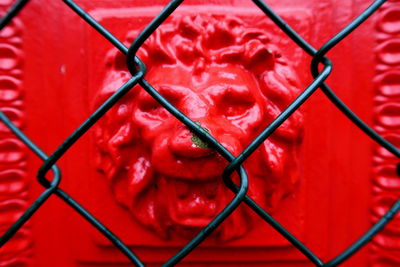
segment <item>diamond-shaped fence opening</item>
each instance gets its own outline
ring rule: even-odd
[[[223,173],[223,180],[227,186],[235,195],[229,204],[203,229],[163,265],[168,266],[175,265],[183,259],[200,244],[243,202],[285,238],[314,264],[318,266],[336,266],[350,257],[362,247],[392,219],[400,208],[400,200],[394,203],[391,207],[367,232],[341,253],[329,261],[324,262],[260,206],[247,194],[248,184],[248,178],[245,169],[242,165],[251,154],[266,140],[312,95],[319,89],[323,92],[330,101],[356,126],[377,143],[398,158],[400,157],[400,150],[393,145],[372,129],[347,107],[325,82],[332,69],[332,63],[325,55],[377,10],[385,1],[375,1],[361,14],[327,42],[318,50],[311,46],[265,3],[260,0],[253,0],[254,4],[260,9],[289,37],[302,49],[312,57],[311,72],[314,79],[281,114],[274,119],[237,157],[233,155],[206,130],[190,119],[169,102],[145,79],[146,67],[140,58],[136,57],[136,53],[153,32],[180,6],[183,0],[172,1],[149,23],[128,48],[72,0],[63,0],[63,2],[125,55],[127,65],[132,77],[111,96],[83,123],[49,156],[44,153],[17,128],[6,115],[6,111],[0,113],[0,119],[18,138],[44,162],[38,172],[38,180],[45,189],[32,205],[7,229],[0,239],[0,247],[8,242],[52,194],[56,195],[70,206],[113,243],[134,265],[144,266],[143,262],[115,235],[76,201],[59,187],[62,171],[55,164],[75,143],[84,134],[120,99],[134,86],[138,84],[169,112],[185,125],[204,142],[215,150],[230,163]],[[0,21],[0,30],[10,23],[20,10],[24,7],[28,0],[17,0]],[[239,176],[239,185],[232,182],[231,175],[235,170]],[[53,173],[53,177],[48,179],[50,169]]]

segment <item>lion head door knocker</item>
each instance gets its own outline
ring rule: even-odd
[[[166,22],[145,42],[138,55],[147,65],[148,71],[145,77],[166,99],[212,135],[233,154],[237,155],[275,118],[285,109],[298,93],[298,80],[292,68],[269,34],[268,30],[251,27],[239,18],[221,15],[183,15]],[[162,107],[140,87],[136,86],[111,109],[100,122],[95,132],[99,169],[109,180],[117,202],[127,208],[134,218],[163,238],[197,232],[214,218],[234,195],[223,183],[221,175],[228,163],[217,153],[209,148],[186,127]],[[296,111],[244,164],[249,174],[249,195],[267,210],[272,211],[286,195],[292,192],[298,179],[297,156],[302,138],[302,115]],[[106,99],[131,77],[125,66],[125,57],[114,49],[108,56],[109,69],[98,95],[98,105]],[[240,207],[216,231],[215,235],[221,242],[242,236],[250,229],[252,223],[245,208]],[[136,31],[128,36],[128,42],[133,41]]]

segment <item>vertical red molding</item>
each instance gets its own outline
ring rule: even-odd
[[[4,124],[0,124],[0,129],[0,230],[1,234],[14,223],[28,207],[28,191],[26,151],[25,146],[6,128]],[[24,58],[22,50],[22,35],[23,25],[19,19],[14,19],[7,27],[3,29],[0,35],[0,109],[19,127],[23,127],[24,115],[24,89],[22,81],[23,77],[23,64]],[[31,266],[32,235],[28,225],[23,227],[4,247],[0,249],[0,267],[20,267]],[[8,9],[12,1],[0,1],[0,9],[2,14]]]
[[[379,12],[376,26],[377,34],[376,60],[377,59],[375,83],[375,105],[374,113],[375,129],[385,138],[399,148],[400,142],[400,6],[393,1],[389,1]],[[396,173],[396,166],[398,159],[386,150],[376,145],[373,161],[374,165],[373,174],[372,222],[375,223],[397,199],[400,193],[400,180]],[[372,259],[371,266],[400,266],[400,216],[396,216],[390,224],[373,239],[371,250]]]

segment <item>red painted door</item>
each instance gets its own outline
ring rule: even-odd
[[[234,195],[222,182],[221,173],[228,163],[205,143],[152,99],[142,88],[136,86],[67,152],[58,162],[63,178],[60,186],[112,231],[147,264],[158,266],[172,256],[224,208]],[[147,65],[146,79],[166,98],[223,144],[233,155],[237,155],[313,81],[310,71],[311,58],[286,35],[250,1],[212,1],[194,0],[184,2],[139,50],[138,55]],[[321,91],[317,91],[244,163],[249,175],[249,195],[325,262],[346,248],[367,230],[399,196],[400,185],[395,174],[396,158],[374,143],[336,108]],[[0,37],[0,107],[37,145],[50,154],[106,99],[131,77],[127,70],[124,56],[61,1],[31,1]],[[395,145],[399,146],[399,65],[400,11],[394,0],[388,2],[327,55],[335,66],[327,82],[340,98],[359,116]],[[24,227],[0,251],[0,266],[123,266],[130,263],[125,256],[68,205],[53,195]],[[308,259],[243,203],[225,222],[181,263],[189,266],[312,266]],[[34,177],[42,162],[19,142],[5,127],[1,126],[0,185],[0,229],[5,229],[26,209],[43,190]],[[344,27],[369,5],[370,1],[285,1],[267,1],[271,7],[309,43],[318,48]],[[120,40],[128,45],[168,1],[81,1],[76,2]],[[398,217],[342,266],[398,266],[400,262],[398,255],[400,226]],[[12,1],[0,1],[5,10]]]

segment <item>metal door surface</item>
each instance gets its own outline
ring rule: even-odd
[[[62,176],[59,187],[112,232],[147,266],[159,266],[172,257],[211,222],[236,196],[222,180],[222,174],[229,163],[206,139],[172,115],[139,85],[135,85],[57,160]],[[144,77],[160,94],[236,157],[315,80],[310,69],[313,57],[308,54],[251,1],[194,0],[183,2],[138,49],[137,56],[147,65]],[[338,109],[321,89],[317,90],[263,142],[243,163],[248,177],[248,196],[324,262],[328,262],[352,244],[386,213],[399,197],[400,183],[396,169],[398,157],[375,142]],[[0,108],[37,146],[50,155],[98,108],[130,80],[135,69],[128,70],[125,55],[63,2],[31,0],[0,34]],[[327,53],[333,67],[326,82],[335,94],[370,127],[397,148],[400,143],[400,9],[397,1],[387,1],[363,23]],[[70,205],[61,193],[54,193],[0,250],[0,267],[41,266],[127,266],[132,264],[124,254]],[[225,220],[178,264],[185,266],[317,266],[243,201]],[[36,180],[37,173],[43,162],[1,122],[0,129],[0,227],[1,235],[21,216],[45,189]],[[271,0],[266,3],[308,43],[318,49],[358,16],[373,2],[364,0],[314,1]],[[162,10],[169,1],[103,0],[76,0],[77,4],[128,48],[138,35]],[[400,266],[400,218],[397,214],[393,220],[369,242],[340,266]],[[0,0],[1,7],[4,12],[15,2]],[[239,186],[243,178],[235,172],[230,179]],[[50,181],[53,175],[50,171],[46,175]],[[319,72],[325,71],[321,62]]]

